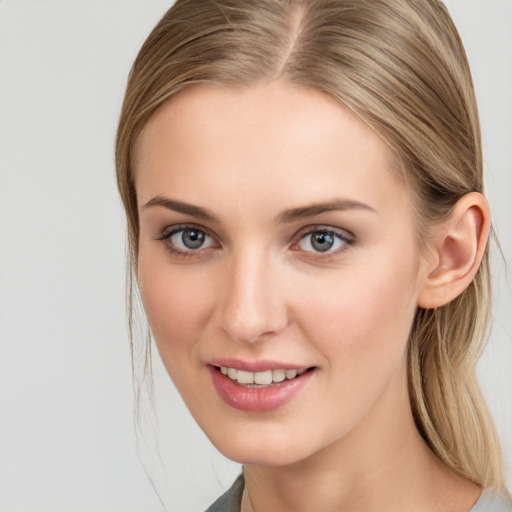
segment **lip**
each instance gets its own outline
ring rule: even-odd
[[[300,367],[277,363],[273,367],[263,362],[248,363],[241,365],[238,361],[235,365],[231,359],[229,364],[224,364],[229,360],[222,360],[223,364],[209,364],[208,366],[214,387],[222,400],[228,405],[240,411],[259,413],[275,410],[291,401],[307,384],[315,372],[313,370],[307,371],[293,379],[259,388],[253,388],[244,386],[222,374],[216,367],[225,366],[240,369],[246,371],[261,371],[271,369],[296,369]]]
[[[247,361],[234,358],[224,358],[222,359],[217,359],[207,362],[208,365],[220,367],[235,368],[243,371],[256,372],[269,370],[282,369],[286,370],[306,368],[311,367],[307,365],[293,364],[269,360]]]

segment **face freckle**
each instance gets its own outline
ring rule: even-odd
[[[381,138],[337,101],[320,92],[276,82],[236,91],[198,85],[174,97],[150,119],[138,143],[136,182],[140,219],[138,277],[144,306],[162,361],[196,420],[215,445],[230,458],[246,463],[274,465],[295,463],[315,455],[325,447],[349,443],[358,436],[371,437],[382,424],[383,415],[408,415],[406,368],[407,344],[422,281],[422,259],[416,243],[412,197],[403,182],[390,170],[391,154]],[[254,374],[283,369],[309,369],[291,385],[288,381],[261,388],[243,386],[219,371],[224,364]]]

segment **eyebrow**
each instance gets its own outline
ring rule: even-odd
[[[290,223],[319,215],[323,213],[335,211],[362,210],[377,213],[373,208],[366,204],[355,200],[347,199],[335,199],[330,201],[286,210],[282,212],[275,218],[278,223]]]
[[[166,208],[166,209],[192,216],[210,222],[220,222],[218,217],[210,211],[204,208],[180,201],[175,200],[161,196],[156,196],[142,206],[142,210],[156,206]]]
[[[377,213],[373,208],[366,204],[355,200],[339,198],[327,202],[311,204],[307,206],[284,210],[275,217],[276,223],[290,223],[319,215],[325,213],[335,211],[362,210]],[[142,206],[142,210],[156,206],[161,207],[198,218],[205,221],[220,223],[219,219],[214,213],[207,209],[184,202],[160,196],[156,196]]]

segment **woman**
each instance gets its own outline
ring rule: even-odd
[[[460,40],[444,6],[437,0],[222,0],[183,0],[172,6],[144,43],[130,75],[119,126],[116,150],[118,183],[127,214],[133,286],[138,285],[149,324],[164,365],[198,424],[222,453],[244,465],[244,473],[210,511],[390,510],[502,511],[512,509],[504,487],[500,445],[476,380],[475,366],[486,331],[489,305],[488,238],[491,218],[483,187],[479,124],[470,72]]]

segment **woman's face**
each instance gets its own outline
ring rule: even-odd
[[[389,424],[410,416],[406,373],[407,343],[425,270],[416,242],[411,197],[402,181],[390,170],[392,156],[386,145],[371,129],[332,98],[312,90],[277,82],[237,91],[199,85],[176,96],[152,117],[139,140],[136,170],[136,186],[140,220],[138,276],[144,306],[162,361],[195,419],[214,444],[229,458],[248,464],[285,465],[305,459],[332,445],[347,446],[380,434]]]

